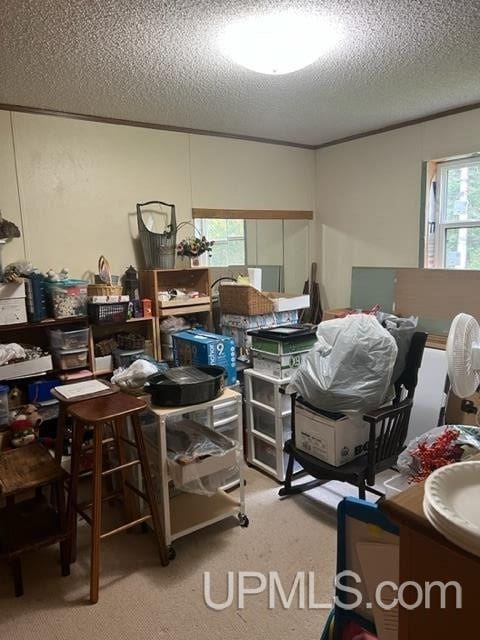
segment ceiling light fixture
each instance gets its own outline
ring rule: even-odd
[[[312,64],[324,53],[333,48],[340,40],[340,30],[332,22],[315,15],[288,11],[286,12],[252,16],[234,22],[227,26],[220,38],[220,48],[225,55],[235,62],[249,69],[263,74],[280,75],[291,73]]]

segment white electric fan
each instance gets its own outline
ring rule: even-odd
[[[474,394],[480,383],[480,326],[475,318],[464,313],[460,313],[454,319],[451,325],[447,341],[448,374],[453,391],[459,398],[464,398]]]

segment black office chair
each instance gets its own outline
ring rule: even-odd
[[[289,454],[284,486],[279,491],[279,496],[284,496],[298,494],[331,480],[343,481],[358,487],[359,499],[365,499],[367,489],[383,498],[384,494],[373,488],[376,474],[391,467],[404,449],[415,390],[418,379],[418,371],[420,367],[428,334],[417,331],[413,336],[406,359],[405,369],[395,383],[395,397],[391,404],[365,414],[362,419],[370,425],[367,453],[340,467],[330,465],[298,449],[295,445],[295,412],[296,394],[292,394],[292,438],[285,443],[284,451]],[[315,477],[314,481],[292,485],[295,461],[308,475]]]

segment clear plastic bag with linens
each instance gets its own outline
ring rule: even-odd
[[[399,472],[404,476],[409,477],[414,476],[422,471],[422,466],[421,461],[418,456],[418,449],[420,445],[426,445],[428,448],[435,444],[442,435],[447,431],[452,431],[456,432],[456,437],[451,445],[456,448],[455,455],[456,461],[464,461],[480,452],[480,428],[475,426],[463,425],[442,425],[444,426],[435,427],[427,431],[410,441],[403,452],[399,456],[397,460],[397,467]],[[436,454],[440,457],[440,453]]]
[[[298,392],[307,402],[322,410],[333,412],[364,412],[378,408],[393,397],[391,381],[398,350],[394,337],[372,315],[354,314],[347,317],[325,321],[318,326],[317,341],[295,373],[289,386],[289,390]]]
[[[204,495],[213,495],[221,487],[227,484],[238,469],[241,461],[241,455],[239,443],[213,430],[190,419],[181,418],[176,420],[168,420],[167,425],[167,459],[170,476],[176,488],[186,492]]]

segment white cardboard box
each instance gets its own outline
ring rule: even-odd
[[[293,375],[302,362],[308,352],[295,353],[286,355],[276,356],[267,355],[260,351],[252,350],[252,358],[254,370],[277,379],[288,379]]]
[[[270,294],[273,304],[274,312],[281,312],[308,308],[310,305],[310,296],[307,294],[298,295],[290,294],[284,294],[280,297],[275,297],[279,294]]]
[[[369,439],[369,425],[361,420],[361,417],[353,418],[343,414],[338,420],[331,419],[298,402],[295,407],[295,443],[297,448],[333,466],[340,466],[366,453]]]
[[[26,303],[25,282],[19,283],[0,283],[0,325],[27,323]]]

